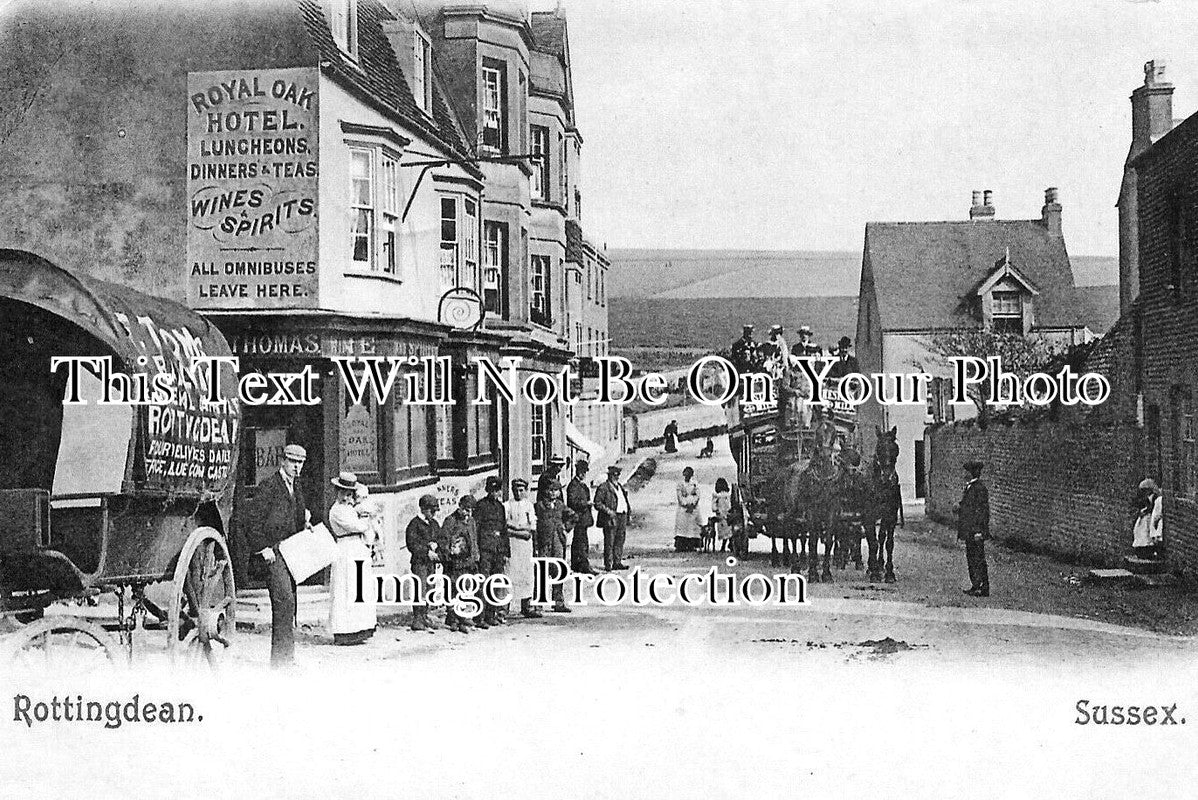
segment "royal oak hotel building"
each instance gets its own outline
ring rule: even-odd
[[[619,454],[619,410],[501,403],[477,404],[474,358],[520,357],[521,379],[536,371],[551,375],[606,347],[606,305],[597,303],[608,262],[582,235],[577,174],[582,142],[574,118],[565,18],[561,11],[531,13],[520,3],[460,4],[370,0],[217,0],[213,2],[56,4],[19,0],[0,13],[0,62],[8,78],[0,93],[0,246],[31,252],[56,264],[185,302],[211,319],[227,337],[243,372],[316,372],[320,404],[245,406],[239,488],[231,538],[236,549],[252,487],[276,468],[284,444],[299,443],[310,453],[304,483],[313,517],[322,518],[330,502],[329,479],[343,469],[356,472],[384,508],[382,560],[390,571],[407,569],[402,532],[421,494],[434,492],[448,511],[462,493],[478,494],[488,475],[535,477],[552,454],[613,458]],[[414,405],[401,378],[386,403],[352,401],[332,359],[349,356],[396,357],[412,372],[423,357],[449,357],[454,405]],[[587,336],[580,335],[583,309],[577,273],[588,271]],[[418,392],[442,391],[440,376],[429,387],[419,374],[411,382]]]

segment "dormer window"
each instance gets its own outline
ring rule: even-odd
[[[334,41],[345,54],[355,61],[358,57],[357,0],[326,0],[326,8],[331,33]]]
[[[974,291],[980,305],[983,327],[987,330],[1000,334],[1025,335],[1034,325],[1034,299],[1039,293],[1038,289],[1011,264],[1009,253],[996,263],[992,271]]]

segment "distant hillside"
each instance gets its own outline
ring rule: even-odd
[[[856,296],[859,286],[861,255],[859,251],[744,251],[722,250],[648,250],[614,249],[607,252],[612,263],[608,286],[609,298],[675,297],[680,298],[757,297],[767,292],[776,297]],[[1097,256],[1073,256],[1071,260],[1077,286],[1109,285],[1117,282],[1117,259]]]
[[[777,296],[795,297],[856,295],[858,291],[861,253],[802,251],[639,250],[609,250],[607,254],[612,262],[608,286],[609,297],[745,297],[760,296],[764,289]]]
[[[855,337],[857,302],[855,295],[826,297],[706,298],[612,298],[608,307],[612,351],[628,357],[638,366],[653,368],[685,365],[697,354],[714,352],[728,348],[740,335],[743,324],[753,324],[758,342],[767,338],[770,325],[783,324],[788,341],[796,340],[795,331],[802,323],[812,326],[817,344],[826,345],[837,342],[841,336]]]

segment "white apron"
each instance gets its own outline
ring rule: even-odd
[[[366,533],[371,530],[370,519],[359,516],[357,508],[346,503],[338,502],[333,505],[329,514],[329,528],[336,538],[337,554],[330,567],[330,605],[328,626],[331,634],[354,634],[375,629],[377,624],[371,551],[366,541]],[[357,560],[362,560],[363,603],[354,602],[357,592]]]
[[[375,588],[372,567],[372,554],[361,535],[337,540],[338,555],[331,565],[329,587],[330,597],[329,629],[331,634],[352,634],[374,629],[377,623],[374,592]],[[363,560],[363,603],[354,602],[357,586],[355,561]]]
[[[522,599],[531,598],[533,585],[533,569],[532,560],[534,553],[532,541],[513,537],[509,539],[511,554],[508,567],[508,572],[512,585],[511,595],[513,603],[517,604]]]

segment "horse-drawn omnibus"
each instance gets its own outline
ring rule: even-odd
[[[810,389],[798,369],[775,367],[771,380],[774,396],[763,402],[742,402],[735,398],[726,407],[730,447],[737,466],[739,486],[751,535],[764,535],[771,539],[771,564],[786,561],[791,568],[808,568],[808,581],[830,580],[832,556],[842,569],[850,559],[862,569],[860,542],[864,538],[869,546],[869,580],[879,580],[894,581],[892,556],[895,515],[902,514],[894,463],[898,451],[893,436],[879,431],[878,447],[871,462],[864,460],[855,407],[840,398],[833,384],[824,388],[827,405],[818,408],[809,403]],[[825,545],[822,571],[817,556],[820,541]]]
[[[131,649],[137,627],[165,628],[170,653],[215,662],[228,647],[235,630],[235,588],[226,532],[235,478],[240,413],[233,370],[218,370],[222,399],[213,401],[209,393],[211,376],[198,359],[231,354],[226,341],[212,325],[179,304],[65,270],[29,253],[0,249],[0,577],[0,657],[50,659],[57,653],[107,661]],[[172,390],[154,399],[137,395],[156,381]],[[51,365],[52,358],[86,357],[88,366]],[[112,603],[98,603],[102,594],[113,594]],[[73,392],[82,403],[65,403]],[[109,607],[112,615],[91,619]]]

